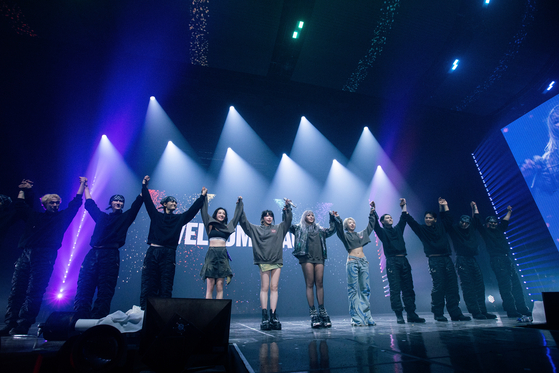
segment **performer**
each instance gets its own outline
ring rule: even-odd
[[[51,276],[57,255],[57,251],[61,246],[64,234],[82,204],[82,197],[87,179],[80,176],[80,186],[76,195],[65,210],[59,211],[61,200],[58,194],[46,194],[41,199],[45,212],[40,213],[35,211],[24,202],[26,190],[31,187],[21,188],[16,203],[16,208],[26,224],[18,246],[23,252],[16,262],[12,280],[12,287],[8,302],[5,319],[6,325],[0,332],[3,335],[27,334],[31,325],[35,323],[42,301],[43,296]]]
[[[386,271],[389,284],[391,308],[395,313],[397,317],[397,323],[404,324],[402,300],[405,306],[408,322],[424,323],[425,319],[420,317],[416,314],[415,295],[411,267],[406,257],[407,255],[403,233],[406,226],[406,200],[401,197],[400,202],[402,213],[397,225],[393,228],[393,218],[389,214],[385,214],[380,217],[380,222],[382,226],[377,223],[379,219],[376,210],[374,201],[372,204],[376,223],[374,226],[374,230],[377,236],[382,243],[384,252],[386,259]]]
[[[479,213],[474,215],[474,221],[485,242],[487,250],[490,256],[490,261],[491,267],[496,276],[504,310],[506,311],[508,317],[514,318],[533,315],[525,303],[523,291],[514,263],[510,256],[510,247],[505,236],[509,223],[512,212],[512,208],[509,204],[505,217],[499,222],[496,216],[487,216],[485,226],[482,222]]]
[[[143,203],[142,196],[138,195],[128,211],[123,212],[125,201],[124,196],[117,194],[110,197],[108,209],[112,209],[110,214],[102,212],[92,198],[87,184],[85,190],[85,207],[96,224],[90,243],[91,249],[85,257],[80,270],[77,291],[74,303],[74,310],[78,312],[80,318],[90,318],[97,319],[107,316],[110,311],[110,305],[115,292],[119,271],[120,257],[118,249],[124,246],[128,229],[134,221]],[[93,308],[91,308],[93,297],[97,288],[97,295]]]
[[[213,288],[216,287],[216,299],[223,299],[223,284],[225,278],[228,285],[233,275],[229,262],[229,256],[226,247],[226,243],[230,235],[234,233],[243,209],[242,196],[238,198],[234,215],[231,221],[228,224],[228,216],[227,212],[224,208],[220,207],[215,210],[211,217],[208,215],[208,196],[207,193],[201,211],[202,218],[209,241],[209,248],[200,275],[206,282],[206,299],[213,299]]]
[[[16,212],[15,203],[12,203],[12,199],[6,195],[0,194],[0,244],[8,229],[18,220],[19,216]],[[20,183],[19,188],[24,190],[25,198],[25,202],[29,207],[33,207],[34,195],[32,188],[33,182],[29,180],[25,179]]]
[[[330,228],[324,228],[316,223],[313,211],[308,210],[303,213],[299,224],[291,225],[289,231],[295,235],[293,255],[298,259],[302,269],[306,285],[306,295],[309,307],[312,328],[325,327],[331,327],[332,323],[324,306],[324,292],[323,283],[324,265],[327,258],[327,252],[326,239],[336,233],[335,218],[332,212],[330,212]],[[314,305],[314,291],[315,287],[318,304],[318,312]]]
[[[348,256],[346,266],[348,289],[349,312],[351,317],[351,326],[372,326],[376,325],[371,315],[369,297],[370,299],[369,264],[362,248],[370,242],[370,234],[372,233],[376,221],[373,208],[375,203],[370,203],[371,209],[369,215],[369,221],[366,229],[359,232],[355,232],[356,223],[354,219],[350,217],[345,219],[342,225],[342,220],[336,211],[332,211],[336,219],[336,232],[348,252]]]
[[[171,196],[164,197],[160,202],[164,211],[162,213],[158,212],[151,198],[148,188],[150,177],[145,175],[142,184],[142,198],[151,221],[147,243],[149,247],[146,253],[142,270],[140,304],[141,308],[145,309],[148,297],[171,298],[175,273],[176,251],[181,231],[183,226],[192,220],[202,207],[208,190],[204,186],[200,196],[188,210],[180,214],[173,214],[177,207],[177,199]]]
[[[458,223],[453,224],[453,220],[449,212],[448,204],[445,204],[441,213],[441,218],[448,233],[453,243],[456,254],[456,269],[458,273],[465,303],[468,310],[474,319],[495,319],[496,316],[487,312],[485,301],[485,289],[482,272],[477,262],[475,257],[479,252],[475,226],[471,222],[471,217],[467,215],[462,215]],[[470,204],[472,211],[472,215],[477,213],[477,206],[473,200]]]
[[[260,296],[262,315],[261,330],[281,330],[281,325],[276,312],[279,294],[278,293],[278,287],[281,270],[283,263],[283,241],[285,236],[288,232],[292,220],[291,201],[285,198],[285,220],[275,226],[274,221],[274,213],[270,210],[265,210],[261,212],[260,226],[251,224],[247,219],[243,209],[240,220],[240,224],[245,233],[252,239],[254,264],[259,266],[260,277],[261,281]],[[269,316],[267,311],[268,301],[268,293],[269,291],[270,311]]]
[[[445,300],[447,310],[450,315],[452,321],[468,321],[472,319],[464,315],[459,307],[459,303],[460,299],[456,272],[451,257],[451,250],[450,246],[443,223],[437,221],[435,213],[428,211],[424,215],[425,224],[421,225],[413,219],[409,213],[406,213],[406,218],[410,227],[423,243],[424,251],[429,261],[429,270],[432,278],[433,286],[431,293],[431,310],[436,321],[445,322],[449,320],[444,316]],[[439,197],[439,210],[442,211],[447,202],[443,199]]]

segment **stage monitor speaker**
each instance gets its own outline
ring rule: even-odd
[[[226,356],[228,351],[231,310],[231,300],[215,299],[149,298],[146,306],[143,324],[140,349],[144,362],[153,369],[160,371],[181,369],[189,365],[189,361],[198,360],[203,356],[212,361],[220,360],[221,357]]]
[[[550,327],[554,329],[559,328],[559,292],[542,292],[542,298],[545,312],[546,320],[546,324]]]

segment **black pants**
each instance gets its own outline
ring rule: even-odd
[[[91,318],[98,319],[107,316],[110,311],[110,305],[115,292],[119,271],[120,257],[118,248],[110,249],[92,248],[85,257],[80,270],[77,291],[74,303],[74,310],[80,314],[80,318]],[[93,297],[97,288],[97,296],[92,310],[91,308]]]
[[[486,314],[487,310],[485,302],[485,289],[482,272],[474,256],[457,256],[456,261],[456,268],[459,276],[464,300],[468,311],[473,315]]]
[[[415,312],[416,307],[415,302],[415,294],[413,286],[413,279],[409,262],[405,256],[396,256],[394,257],[386,257],[386,266],[388,282],[389,282],[391,307],[394,312],[401,313],[403,309],[402,302],[404,303],[405,309],[408,314]]]
[[[171,298],[175,272],[176,250],[163,247],[150,246],[147,251],[142,270],[140,304],[141,308],[145,309],[148,297]]]
[[[429,270],[432,278],[433,286],[431,293],[432,302],[431,303],[431,310],[435,316],[443,315],[444,311],[445,301],[448,313],[452,318],[461,316],[462,312],[459,307],[459,301],[460,301],[457,277],[453,262],[449,256],[433,256],[429,258]]]
[[[508,313],[515,313],[528,314],[530,312],[526,306],[522,287],[515,267],[512,261],[508,255],[502,255],[500,256],[491,256],[490,261],[491,267],[496,276],[504,310]]]
[[[9,296],[5,320],[7,325],[30,327],[35,322],[41,306],[43,296],[47,287],[53,271],[53,267],[57,256],[57,250],[50,248],[34,248],[32,249],[24,249],[21,255],[16,262],[12,280],[12,288]]]

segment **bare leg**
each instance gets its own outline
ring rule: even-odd
[[[206,293],[206,299],[213,299],[213,291],[216,279],[212,278],[207,278],[206,281],[207,288]]]
[[[260,270],[261,283],[260,296],[261,308],[263,309],[267,309],[268,297],[268,292],[270,284],[270,277],[271,271],[262,272],[262,270]]]
[[[223,288],[224,280],[223,278],[219,278],[217,279],[216,280],[216,299],[223,299]]]
[[[322,264],[314,264],[314,280],[316,288],[316,294],[319,306],[324,304],[324,292],[323,283],[324,265]]]
[[[314,306],[314,286],[315,280],[314,265],[311,263],[302,263],[301,265],[303,272],[306,285],[306,295],[309,307]]]
[[[270,311],[275,312],[277,306],[278,300],[278,288],[280,275],[281,271],[281,268],[278,268],[271,270],[271,274],[270,295]]]

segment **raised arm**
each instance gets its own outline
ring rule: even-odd
[[[407,213],[407,203],[405,198],[400,198],[400,204],[401,210],[403,213]]]
[[[208,200],[208,196],[206,194],[206,197],[203,202],[203,204],[201,210],[200,210],[203,223],[207,234],[209,234],[209,223],[210,217],[208,211],[208,204],[209,204]]]
[[[439,210],[440,212],[444,212],[449,211],[449,209],[448,204],[446,200],[440,197],[439,196],[438,202],[439,206]]]
[[[512,206],[509,205],[507,208],[507,212],[504,218],[503,219],[503,220],[508,221],[509,221],[512,213]]]
[[[236,206],[233,217],[232,218],[229,222],[228,225],[231,229],[235,229],[241,217],[243,210],[243,201],[242,196],[239,196],[237,202],[236,201]]]
[[[84,194],[86,198],[86,200],[92,199],[92,198],[87,181],[85,186],[84,193]]]
[[[191,221],[202,207],[207,197],[207,188],[203,186],[201,193],[201,194],[197,200],[191,205],[189,209],[181,214],[181,218],[183,225]]]
[[[370,208],[369,219],[368,224],[366,229],[365,232],[368,236],[373,232],[376,222],[377,221],[375,217],[376,216],[375,211],[375,205],[374,201],[371,201],[370,204],[371,210]]]
[[[78,190],[77,195],[81,195],[80,196],[84,194],[85,186],[86,188],[88,179],[85,177],[79,177],[80,182],[80,186]]]
[[[149,216],[151,217],[158,213],[157,209],[154,204],[148,189],[150,178],[147,174],[142,181],[142,193],[141,191],[142,198]]]
[[[323,231],[325,235],[327,238],[332,236],[332,235],[336,233],[337,230],[336,225],[336,219],[332,210],[330,213],[329,211],[329,228],[323,228]]]
[[[285,215],[282,211],[282,223],[280,223],[280,226],[282,226],[283,232],[281,233],[286,233],[290,231],[292,221],[292,217],[291,200],[285,198],[285,205],[284,207]]]

